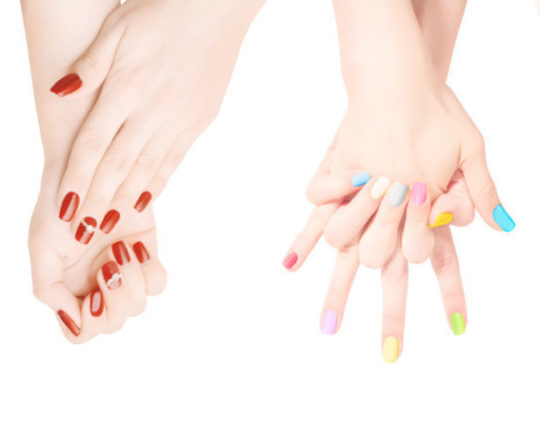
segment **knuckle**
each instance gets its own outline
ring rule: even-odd
[[[433,259],[432,264],[433,262],[433,267],[436,273],[444,275],[451,275],[455,274],[459,272],[458,268],[458,264],[455,256],[449,253],[444,254],[439,256]]]
[[[110,169],[117,171],[124,171],[128,169],[132,162],[132,154],[128,151],[117,149],[113,149],[108,152],[104,159],[104,164]]]
[[[75,145],[75,150],[78,150],[84,153],[89,152],[94,153],[98,153],[103,149],[105,145],[105,141],[102,133],[93,127],[85,127],[81,132],[77,138]]]
[[[135,162],[136,167],[145,171],[154,171],[158,164],[158,158],[155,154],[145,153],[141,153],[137,158]]]

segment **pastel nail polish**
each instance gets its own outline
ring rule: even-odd
[[[368,172],[362,172],[358,174],[357,174],[353,177],[351,181],[353,186],[355,187],[359,187],[365,185],[370,179],[371,178]]]
[[[446,225],[452,222],[453,218],[453,214],[450,212],[444,212],[440,214],[439,214],[433,224],[429,225],[430,228],[434,228]]]
[[[503,231],[507,232],[511,232],[517,226],[513,220],[509,215],[501,204],[500,204],[495,207],[492,214],[495,221]]]
[[[386,192],[391,183],[389,179],[385,177],[380,177],[375,183],[372,188],[370,193],[372,197],[372,198],[377,200],[381,198]]]
[[[338,318],[336,312],[333,310],[327,310],[324,315],[321,324],[321,331],[323,334],[330,335],[334,334],[338,323]]]
[[[110,233],[114,228],[118,222],[120,218],[120,213],[113,209],[108,211],[106,215],[104,217],[100,225],[100,230],[106,234]]]
[[[451,328],[453,332],[456,336],[464,334],[465,332],[466,327],[463,315],[458,312],[456,312],[450,315],[450,322]]]
[[[383,343],[383,361],[386,363],[396,363],[399,353],[399,343],[397,339],[392,336],[388,336],[390,337],[386,337]]]
[[[85,217],[81,222],[78,227],[75,235],[75,239],[83,244],[88,244],[94,235],[97,227],[97,222],[94,218],[90,217]]]
[[[132,247],[138,261],[142,264],[150,260],[150,256],[146,248],[142,242],[136,242]]]
[[[57,95],[61,97],[68,95],[74,92],[79,89],[82,85],[82,81],[78,75],[74,73],[72,73],[65,76],[59,80],[51,87],[50,91]]]
[[[79,195],[73,192],[68,192],[65,196],[62,202],[59,214],[59,218],[64,221],[69,222],[73,219],[79,205],[80,201]]]
[[[57,313],[59,317],[65,325],[72,333],[73,335],[78,336],[80,333],[80,329],[77,325],[67,313],[60,309]]]
[[[90,296],[90,311],[92,316],[97,317],[101,315],[103,311],[104,305],[104,301],[103,296],[101,292],[101,290],[97,289],[92,292]]]
[[[149,203],[152,197],[151,193],[147,191],[144,191],[140,196],[137,201],[134,207],[137,212],[142,212],[146,207]]]
[[[411,200],[414,205],[419,206],[423,205],[426,200],[427,195],[427,191],[426,184],[424,183],[420,183],[416,182],[412,184],[411,195]]]
[[[409,188],[407,185],[397,182],[392,185],[389,195],[389,201],[390,205],[394,207],[398,207],[402,204],[406,197],[408,193]]]
[[[296,263],[298,259],[298,255],[296,253],[292,252],[283,260],[282,265],[287,269],[291,269]]]
[[[111,290],[116,290],[121,286],[122,282],[121,276],[118,265],[113,261],[111,261],[102,266],[102,270],[103,278],[107,287]]]

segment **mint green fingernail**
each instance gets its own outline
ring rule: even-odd
[[[450,322],[451,328],[454,334],[457,335],[461,335],[465,333],[465,327],[466,329],[464,318],[462,314],[458,312],[457,312],[450,315]]]

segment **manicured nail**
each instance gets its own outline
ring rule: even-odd
[[[360,173],[355,175],[352,179],[352,185],[355,187],[359,187],[365,185],[370,179],[371,178],[368,172],[362,172]]]
[[[145,262],[150,260],[150,256],[146,248],[142,242],[137,242],[132,246],[135,254],[140,264],[145,263]]]
[[[72,73],[65,76],[59,80],[51,87],[50,91],[61,97],[68,95],[74,92],[79,89],[82,85],[82,81],[78,75],[74,73]]]
[[[409,188],[407,185],[397,182],[392,185],[389,195],[389,202],[391,206],[395,207],[399,207],[405,199],[408,193]]]
[[[411,195],[411,201],[412,201],[414,205],[419,206],[423,205],[426,199],[427,193],[426,183],[420,183],[416,182],[412,184]]]
[[[80,329],[77,325],[67,313],[60,309],[57,313],[59,317],[65,325],[72,333],[73,335],[78,336],[80,333]]]
[[[73,192],[68,192],[65,196],[62,202],[59,214],[59,218],[64,221],[69,222],[73,219],[79,205],[80,200],[79,195]]]
[[[465,329],[466,329],[464,318],[462,314],[458,312],[457,312],[450,315],[450,322],[451,328],[454,334],[457,335],[461,335],[465,333]]]
[[[433,228],[443,226],[448,224],[452,222],[453,218],[453,214],[450,212],[444,212],[440,214],[439,214],[433,224],[429,225],[430,228]]]
[[[90,217],[85,217],[81,222],[78,227],[75,236],[76,240],[84,244],[88,244],[94,235],[97,226],[97,222],[94,218]]]
[[[337,326],[338,320],[337,313],[333,310],[327,310],[325,314],[321,323],[321,332],[324,334],[330,335],[334,334]]]
[[[128,251],[126,246],[123,241],[119,241],[111,245],[113,254],[117,263],[121,265],[123,265],[129,263],[131,259]]]
[[[493,217],[495,221],[503,231],[507,232],[511,232],[517,226],[513,220],[509,215],[501,204],[498,204],[493,211]]]
[[[392,336],[388,336],[390,337],[386,337],[383,343],[383,361],[386,363],[396,363],[399,353],[399,343],[397,339]]]
[[[291,269],[296,263],[298,259],[298,255],[296,253],[292,252],[283,260],[282,265],[287,269]]]
[[[375,183],[372,188],[371,191],[371,195],[373,199],[380,199],[386,192],[391,182],[388,178],[384,177],[380,177]]]
[[[101,292],[101,290],[97,289],[92,292],[90,296],[90,311],[93,316],[96,317],[100,316],[102,314],[104,306],[104,301],[103,296]]]
[[[108,211],[106,215],[104,217],[100,225],[100,230],[107,234],[111,232],[118,222],[120,218],[120,213],[117,211],[113,209],[113,210]]]
[[[136,211],[141,212],[144,210],[150,201],[152,197],[151,193],[147,191],[146,191],[141,194],[136,203],[134,207]]]
[[[122,282],[121,276],[118,265],[113,261],[111,261],[102,266],[102,270],[103,278],[107,287],[111,290],[116,290],[121,286]]]

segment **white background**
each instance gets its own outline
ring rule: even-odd
[[[338,125],[346,102],[339,70],[338,49],[330,0],[274,1],[268,3],[250,30],[219,118],[197,142],[156,207],[162,260],[169,270],[169,284],[163,295],[153,298],[143,316],[130,320],[121,332],[76,347],[65,341],[51,311],[32,297],[26,238],[29,219],[38,190],[42,157],[18,1],[3,1],[0,10],[2,53],[0,120],[2,147],[0,167],[1,224],[0,265],[0,444],[127,444],[131,443],[190,444],[420,444],[539,443],[540,366],[539,211],[540,22],[531,1],[470,1],[457,46],[449,82],[487,139],[489,163],[505,205],[518,224],[511,235],[494,233],[478,218],[470,227],[454,230],[466,289],[470,321],[466,335],[454,338],[446,322],[436,282],[428,264],[412,267],[404,354],[396,365],[383,365],[380,350],[380,289],[378,273],[362,269],[355,284],[341,332],[333,338],[319,334],[319,315],[335,253],[322,242],[300,272],[292,275],[281,268],[282,255],[310,212],[303,191]]]

